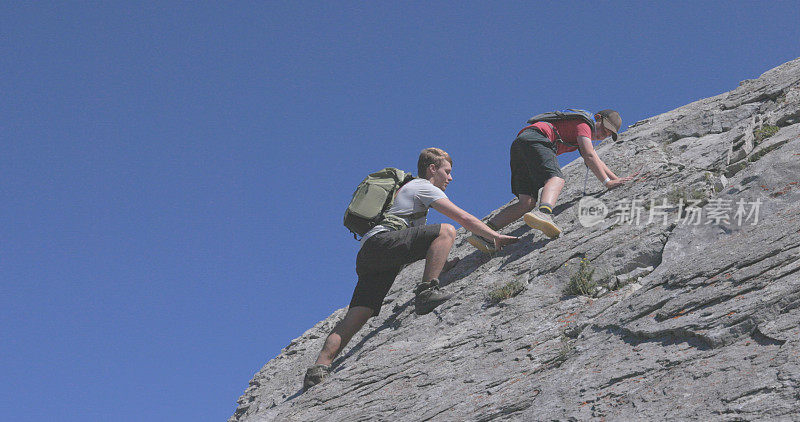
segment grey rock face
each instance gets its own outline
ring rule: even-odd
[[[346,311],[342,308],[298,337],[254,376],[229,421],[390,420],[686,420],[800,420],[800,62],[797,58],[727,92],[636,123],[615,142],[602,143],[597,152],[618,175],[640,172],[636,181],[609,192],[591,180],[589,196],[605,204],[610,213],[596,225],[584,228],[578,214],[584,168],[579,159],[563,168],[568,182],[555,211],[555,220],[564,231],[559,239],[548,239],[519,222],[503,230],[522,239],[495,256],[483,256],[465,241],[467,234],[461,229],[452,253],[462,261],[440,280],[445,290],[457,295],[427,316],[414,315],[412,290],[422,271],[423,261],[406,266],[396,281],[381,312],[351,341],[325,382],[301,394],[302,373],[313,363],[325,337]],[[565,286],[581,277],[591,267],[595,297],[565,295]],[[495,304],[487,299],[491,291],[512,281],[526,285],[517,295]]]

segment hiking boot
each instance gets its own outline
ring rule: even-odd
[[[541,231],[550,238],[556,238],[560,235],[561,231],[554,223],[551,216],[536,209],[535,211],[529,212],[524,215],[524,220],[527,225],[533,228]]]
[[[315,364],[307,369],[304,379],[303,386],[303,390],[305,391],[314,386],[320,383],[330,374],[331,370],[330,365]]]
[[[493,242],[486,239],[480,236],[474,234],[467,238],[468,242],[479,250],[485,253],[493,253],[498,252]]]
[[[438,279],[433,279],[426,282],[422,282],[418,284],[415,290],[416,297],[415,300],[415,312],[419,315],[424,315],[432,311],[441,304],[450,299],[454,295],[443,293],[438,286]]]

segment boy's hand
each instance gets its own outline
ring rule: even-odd
[[[517,237],[509,236],[505,235],[501,235],[494,238],[494,244],[495,248],[499,251],[504,247],[510,244],[516,243],[520,239]]]

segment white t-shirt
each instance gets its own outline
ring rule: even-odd
[[[400,217],[407,223],[408,227],[413,227],[425,225],[427,221],[426,215],[412,221],[402,216],[418,213],[426,212],[432,203],[440,199],[447,198],[446,194],[439,188],[433,185],[429,180],[417,178],[405,184],[398,192],[392,205],[387,213]],[[377,225],[365,234],[360,242],[362,246],[368,238],[377,233],[390,230],[382,225]]]

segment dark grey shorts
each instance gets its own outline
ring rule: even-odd
[[[538,199],[538,192],[544,185],[547,180],[553,177],[564,178],[557,160],[555,144],[537,130],[532,128],[524,131],[513,142],[510,150],[511,184],[512,193],[517,196],[521,194],[532,196],[535,200]]]
[[[364,306],[375,310],[374,316],[378,315],[384,299],[403,265],[425,258],[431,243],[439,236],[440,224],[414,227],[395,231],[380,232],[369,238],[361,248],[356,259],[356,269],[358,280],[349,307]]]

